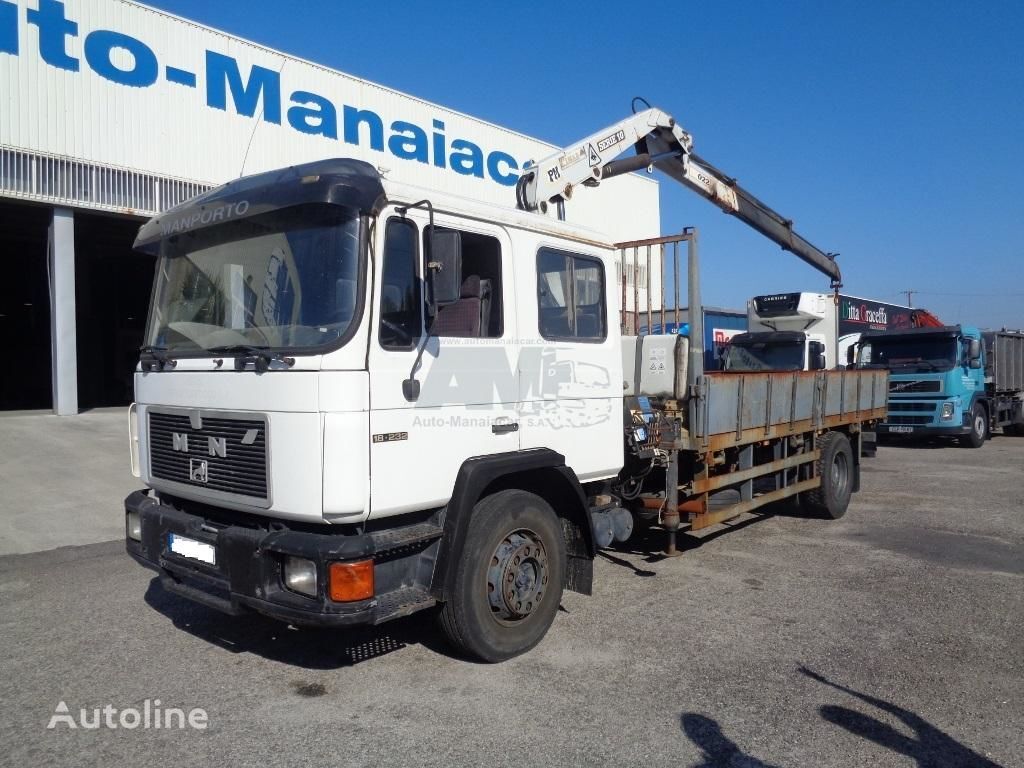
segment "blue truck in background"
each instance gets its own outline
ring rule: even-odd
[[[961,444],[976,448],[982,446],[994,429],[1001,428],[1005,434],[1024,434],[1024,333],[1017,331],[984,332],[966,325],[906,329],[896,332],[868,332],[863,334],[857,348],[857,366],[865,368],[887,368],[889,372],[888,418],[878,426],[878,436],[958,438]]]

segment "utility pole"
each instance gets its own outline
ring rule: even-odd
[[[907,307],[913,307],[912,300],[912,295],[917,291],[914,289],[908,289],[899,292],[905,294],[907,298]]]

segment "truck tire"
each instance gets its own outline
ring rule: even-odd
[[[560,522],[549,504],[537,495],[512,488],[486,497],[475,504],[466,535],[462,559],[457,565],[452,589],[440,611],[441,627],[454,646],[468,656],[487,662],[501,662],[531,649],[543,638],[556,616],[562,595],[566,558],[566,547]]]
[[[970,421],[971,431],[964,439],[963,444],[971,448],[978,448],[982,447],[986,440],[988,435],[988,425],[987,412],[985,408],[982,404],[976,402],[971,408]]]
[[[828,432],[817,441],[820,455],[815,464],[815,474],[821,479],[821,484],[818,488],[800,494],[800,504],[814,516],[830,519],[839,519],[846,513],[852,493],[854,474],[854,457],[848,438],[840,432]]]

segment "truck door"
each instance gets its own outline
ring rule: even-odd
[[[623,458],[622,365],[618,333],[609,325],[618,320],[610,302],[606,261],[596,255],[543,246],[520,260],[520,326],[533,341],[523,345],[520,355],[520,389],[523,448],[549,448],[566,456],[566,464],[583,480],[605,477],[618,471]]]
[[[459,232],[462,254],[461,295],[431,318],[426,312],[423,287],[425,240],[429,227],[424,213],[410,209],[405,216],[383,213],[378,229],[369,345],[371,514],[393,514],[443,505],[450,497],[460,465],[470,457],[518,450],[520,442],[516,412],[516,367],[518,336],[514,309],[512,263],[508,238],[501,228],[436,216],[435,226]],[[418,394],[408,400],[409,389],[418,381]]]

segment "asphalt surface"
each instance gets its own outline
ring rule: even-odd
[[[301,631],[258,618],[232,619],[167,594],[113,542],[0,558],[0,765],[535,765],[599,764],[745,767],[1024,766],[1024,439],[997,437],[981,449],[883,447],[864,473],[863,486],[845,518],[831,522],[784,515],[762,518],[710,537],[672,561],[620,552],[597,562],[595,596],[566,595],[552,631],[535,651],[499,666],[478,665],[454,658],[428,617],[416,617],[364,633]],[[143,708],[146,698],[167,707],[204,709],[207,729],[46,729],[60,701],[77,717],[81,708]]]
[[[0,414],[0,555],[26,553],[68,545],[81,545],[107,541],[123,535],[123,517],[117,513],[125,496],[141,485],[130,473],[127,407],[96,410],[70,417],[38,413]]]

